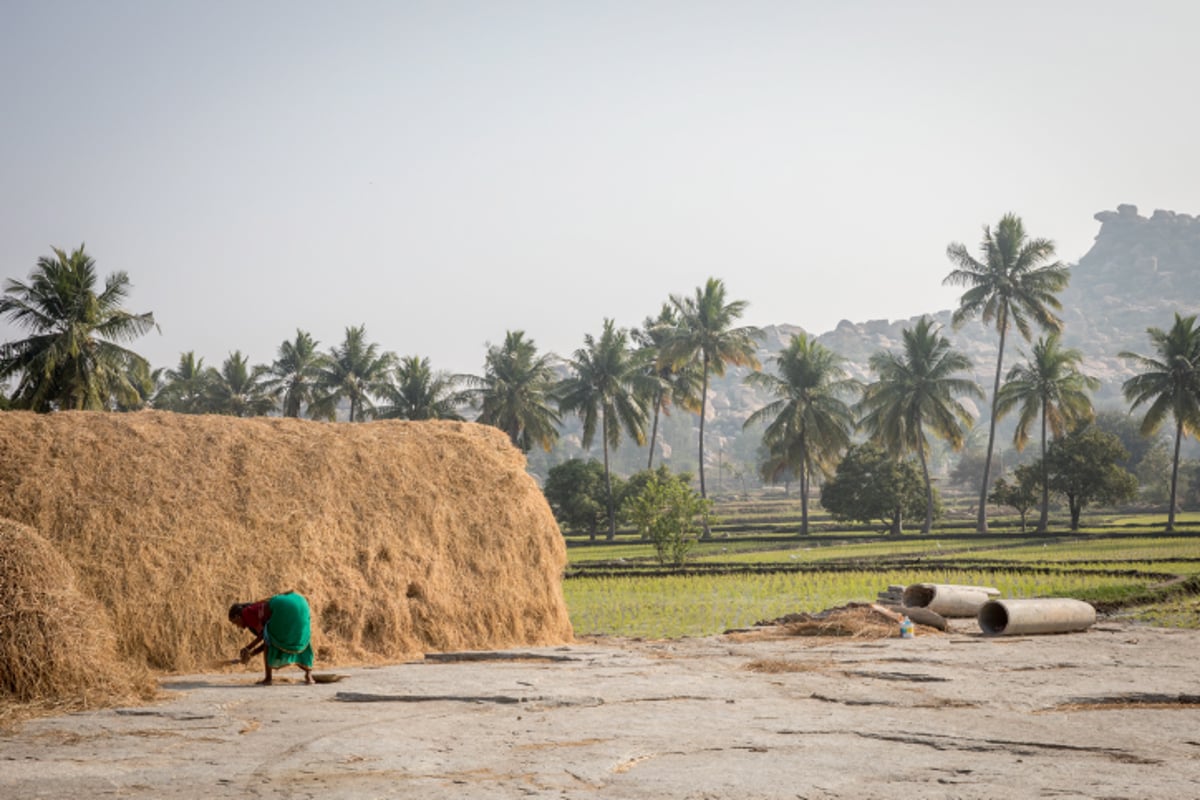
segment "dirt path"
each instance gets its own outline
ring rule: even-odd
[[[429,660],[384,668],[342,670],[348,678],[329,685],[256,687],[250,671],[170,678],[163,682],[171,696],[161,704],[37,720],[0,739],[0,795],[9,800],[40,797],[205,798],[435,798],[555,796],[565,798],[1189,798],[1200,794],[1200,632],[1140,628],[1108,623],[1078,635],[986,639],[974,633],[874,641],[730,636],[662,642],[598,640],[561,648]]]

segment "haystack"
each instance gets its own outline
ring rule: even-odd
[[[398,659],[429,651],[564,643],[573,638],[560,584],[566,557],[562,538],[539,488],[524,470],[524,458],[499,430],[469,423],[396,421],[340,424],[288,419],[244,419],[151,412],[127,414],[75,412],[46,415],[0,412],[0,515],[29,526],[45,538],[75,571],[81,593],[99,604],[113,624],[119,655],[129,663],[176,671],[193,670],[235,654],[248,637],[225,621],[228,605],[292,589],[306,595],[312,607],[318,665],[347,660]]]
[[[71,708],[84,708],[153,692],[148,670],[118,661],[113,627],[102,607],[79,591],[73,569],[46,540],[29,527],[0,517],[0,698],[6,697],[23,704],[37,704]]]

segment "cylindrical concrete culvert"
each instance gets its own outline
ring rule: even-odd
[[[917,607],[926,608],[945,617],[975,617],[979,610],[989,600],[989,594],[985,587],[974,587],[923,583],[910,585],[904,590],[902,603],[906,607]]]
[[[1068,598],[1033,598],[1029,599],[1008,599],[987,601],[979,610],[977,618],[981,629],[985,635],[1010,635],[1061,633],[1084,631],[1096,622],[1096,612],[1094,607],[1084,601]]]

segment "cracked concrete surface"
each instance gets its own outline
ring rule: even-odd
[[[1200,633],[1105,624],[1079,635],[986,639],[974,633],[874,641],[738,635],[669,641],[589,640],[568,647],[481,654],[441,654],[423,661],[378,668],[339,668],[340,684],[253,686],[257,673],[236,671],[164,678],[168,697],[153,706],[107,710],[32,721],[0,738],[0,795],[8,800],[46,797],[203,798],[438,798],[555,796],[565,798],[1168,798],[1200,797]]]

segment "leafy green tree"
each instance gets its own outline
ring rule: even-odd
[[[318,351],[318,342],[307,332],[297,329],[294,340],[281,342],[276,358],[266,371],[264,386],[280,398],[283,416],[297,418],[307,409],[312,411],[317,395],[317,388],[321,379],[322,369],[328,366],[328,357]]]
[[[1147,436],[1156,432],[1168,415],[1174,419],[1175,427],[1167,532],[1174,532],[1181,444],[1184,435],[1200,435],[1200,332],[1195,314],[1184,318],[1176,312],[1172,328],[1168,332],[1152,326],[1147,332],[1156,351],[1156,357],[1145,356],[1123,351],[1121,357],[1133,360],[1143,371],[1123,383],[1123,393],[1133,410],[1144,404],[1149,404],[1140,428]]]
[[[1091,504],[1110,505],[1128,501],[1136,497],[1138,487],[1136,479],[1132,474],[1118,466],[1116,462],[1129,456],[1116,437],[1089,425],[1074,430],[1063,437],[1050,442],[1046,456],[1046,474],[1050,489],[1061,493],[1067,498],[1071,517],[1070,527],[1072,531],[1078,530],[1082,510]]]
[[[1005,478],[1001,477],[994,483],[988,499],[992,504],[1013,507],[1021,517],[1021,533],[1026,533],[1027,513],[1037,505],[1042,491],[1042,477],[1035,465],[1023,464],[1014,469],[1014,479],[1011,483]]]
[[[333,348],[320,366],[317,381],[316,397],[310,413],[315,417],[334,419],[338,403],[344,400],[349,402],[349,422],[363,421],[374,413],[374,398],[383,396],[396,358],[392,352],[381,352],[379,345],[367,341],[365,325],[346,328],[343,342]]]
[[[432,420],[463,420],[459,410],[468,400],[467,393],[459,388],[459,376],[433,371],[429,359],[413,355],[401,358],[394,371],[394,381],[382,387],[382,404],[378,407],[376,416],[381,419]]]
[[[709,375],[723,376],[728,365],[747,366],[756,370],[761,367],[756,356],[757,342],[764,334],[754,326],[733,327],[735,321],[742,316],[748,304],[744,301],[726,302],[726,290],[723,281],[710,277],[704,287],[696,289],[693,297],[671,296],[671,302],[679,316],[679,325],[662,346],[663,358],[678,369],[685,369],[689,363],[698,364],[701,377],[699,420],[698,472],[701,497],[707,498],[705,479],[704,437]]]
[[[174,369],[166,369],[161,376],[161,384],[154,396],[152,403],[158,409],[189,414],[199,414],[207,412],[210,399],[210,387],[217,376],[212,368],[204,366],[203,358],[197,358],[193,350],[181,354],[178,364]]]
[[[539,355],[535,343],[520,330],[507,332],[504,343],[499,346],[489,346],[485,359],[485,371],[482,377],[466,376],[470,396],[480,407],[478,421],[499,428],[507,434],[514,446],[527,453],[537,444],[548,452],[558,438],[561,418],[553,406],[555,384],[554,359],[550,354]]]
[[[149,365],[141,356],[117,343],[131,341],[156,327],[152,313],[134,314],[121,308],[132,286],[123,270],[109,275],[100,291],[95,263],[82,246],[69,254],[55,247],[53,257],[40,257],[27,283],[9,278],[0,301],[0,314],[33,334],[27,338],[0,344],[0,381],[17,378],[11,399],[13,407],[43,412],[55,410],[105,410],[115,403],[138,404],[142,389],[130,377],[149,372]]]
[[[550,468],[543,488],[543,492],[559,525],[568,530],[587,532],[591,541],[595,541],[600,523],[606,518],[607,492],[606,476],[602,465],[596,460],[572,459]]]
[[[1135,468],[1130,470],[1139,481],[1139,497],[1143,502],[1163,506],[1170,505],[1170,479],[1172,472],[1172,460],[1168,447],[1159,439],[1159,446],[1149,450]],[[1177,508],[1181,509],[1187,505],[1185,489],[1186,483],[1184,468],[1187,462],[1181,459],[1178,478],[1179,492],[1176,498]]]
[[[1180,494],[1180,499],[1182,503],[1192,506],[1200,505],[1200,461],[1185,461],[1180,466],[1180,476],[1183,489]]]
[[[921,474],[911,462],[897,460],[878,445],[870,442],[851,448],[839,464],[833,477],[823,485],[820,496],[822,505],[835,519],[860,521],[866,525],[879,520],[892,535],[903,534],[903,518],[924,514],[927,506]],[[938,497],[935,491],[935,515],[941,512]]]
[[[972,423],[971,413],[957,398],[963,395],[979,397],[983,394],[974,382],[957,375],[971,368],[971,362],[965,355],[953,349],[949,341],[936,330],[928,317],[922,317],[914,328],[903,330],[903,352],[900,356],[887,350],[874,354],[868,362],[878,377],[877,381],[867,386],[858,407],[862,413],[861,426],[893,455],[898,457],[915,452],[921,467],[926,499],[922,533],[931,532],[935,508],[934,493],[928,465],[928,432],[944,440],[957,450],[962,448],[967,427]]]
[[[220,370],[214,374],[207,388],[207,408],[211,413],[241,417],[265,416],[276,409],[276,400],[264,381],[266,367],[260,365],[251,367],[247,358],[239,351],[235,351],[224,361]]]
[[[660,464],[657,468],[641,470],[628,477],[624,482],[621,488],[617,493],[619,498],[619,505],[623,506],[633,497],[639,494],[652,479],[656,479],[663,483],[669,480],[677,480],[683,482],[685,486],[690,486],[693,479],[692,474],[685,472],[675,473],[668,466]]]
[[[783,350],[773,358],[778,374],[756,372],[748,375],[746,381],[775,399],[748,417],[743,427],[766,423],[762,440],[770,456],[768,470],[764,470],[764,478],[773,479],[786,472],[799,478],[802,510],[800,533],[807,536],[809,530],[808,501],[812,474],[830,475],[840,455],[849,448],[854,419],[851,409],[844,399],[859,389],[859,384],[848,376],[843,366],[844,359],[805,334],[793,335]]]
[[[660,564],[683,565],[694,547],[700,528],[711,509],[711,503],[691,489],[686,482],[673,477],[663,480],[656,473],[646,483],[642,491],[628,499],[626,504],[630,517],[643,537],[653,543]]]
[[[1089,392],[1100,387],[1098,379],[1083,374],[1078,367],[1083,357],[1079,350],[1061,347],[1059,333],[1052,333],[1035,341],[1026,363],[1015,366],[1009,371],[1004,386],[1000,389],[995,406],[996,414],[1001,418],[1015,408],[1019,411],[1013,442],[1019,451],[1028,444],[1031,426],[1037,421],[1040,425],[1041,461],[1044,469],[1046,465],[1047,430],[1059,439],[1070,429],[1091,420],[1094,414]],[[1042,497],[1037,533],[1047,531],[1049,507],[1049,484],[1047,475],[1043,473],[1041,480]]]
[[[956,268],[944,279],[944,284],[967,287],[953,316],[953,323],[956,327],[978,314],[984,324],[994,324],[999,336],[986,457],[983,463],[983,476],[978,512],[977,531],[987,533],[987,500],[990,466],[994,449],[998,399],[1003,371],[1003,359],[1007,335],[1014,326],[1027,342],[1032,336],[1031,321],[1039,327],[1054,332],[1062,331],[1062,320],[1052,312],[1062,308],[1056,294],[1068,286],[1070,270],[1058,261],[1046,263],[1056,255],[1053,242],[1047,239],[1027,238],[1021,218],[1008,213],[1000,221],[995,231],[986,225],[980,246],[981,260],[975,259],[961,243],[950,243],[946,254]]]
[[[640,445],[645,442],[645,425],[648,414],[646,399],[649,394],[644,385],[654,381],[644,370],[642,358],[630,351],[628,333],[623,329],[616,329],[611,319],[604,319],[602,335],[598,340],[588,333],[583,348],[577,349],[568,363],[571,374],[560,382],[555,392],[560,412],[564,414],[576,413],[583,422],[582,444],[585,449],[590,447],[600,429],[607,494],[608,538],[614,540],[616,529],[616,499],[611,488],[609,450],[618,448],[623,430]]]
[[[656,380],[649,384],[651,394],[649,405],[653,410],[653,420],[649,439],[647,469],[652,468],[658,433],[660,415],[669,415],[672,406],[679,406],[691,411],[699,411],[701,376],[694,361],[679,366],[664,356],[664,346],[677,332],[679,325],[678,313],[672,305],[664,303],[657,318],[646,317],[641,328],[631,332],[632,339],[641,349],[646,372]]]
[[[973,489],[977,487],[983,474],[984,454],[981,448],[974,448],[969,443],[964,448],[956,463],[950,470],[948,478],[950,484],[963,489]],[[1001,459],[998,454],[994,454],[989,469],[989,475],[993,477],[1001,472]],[[989,484],[989,489],[993,484]]]
[[[1129,411],[1101,410],[1096,413],[1092,423],[1099,429],[1116,435],[1125,449],[1130,453],[1129,458],[1118,463],[1118,465],[1137,475],[1145,467],[1162,462],[1169,463],[1170,456],[1164,439],[1160,431],[1148,436],[1142,433],[1139,421]],[[1169,485],[1169,468],[1162,471],[1164,503]],[[1139,475],[1139,481],[1145,483]]]

